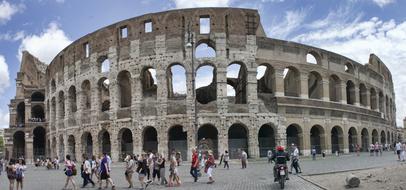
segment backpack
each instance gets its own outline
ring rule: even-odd
[[[23,177],[23,173],[22,168],[17,168],[16,171],[15,175],[17,180],[21,180]]]

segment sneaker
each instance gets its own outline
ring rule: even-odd
[[[274,182],[277,182],[279,180],[276,178],[274,178]]]
[[[289,180],[288,176],[286,179],[287,180]]]

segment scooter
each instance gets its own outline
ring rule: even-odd
[[[280,185],[280,188],[283,189],[284,189],[285,184],[286,180],[286,173],[285,169],[287,169],[287,166],[282,164],[278,164],[277,167],[277,178]]]

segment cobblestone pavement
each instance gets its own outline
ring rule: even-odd
[[[189,173],[189,166],[187,162],[179,168],[183,185],[172,189],[203,189],[224,190],[228,189],[232,190],[236,189],[247,190],[256,189],[254,190],[269,189],[279,189],[278,183],[272,183],[272,169],[273,165],[269,165],[264,160],[259,161],[253,161],[249,162],[248,168],[243,170],[237,167],[239,166],[238,161],[232,161],[230,170],[219,168],[215,170],[214,175],[216,182],[210,185],[206,184],[207,180],[206,176],[202,177],[197,183],[193,183],[192,178]],[[301,163],[303,171],[303,175],[323,173],[346,170],[367,168],[374,167],[380,167],[397,164],[394,153],[388,152],[381,157],[371,157],[367,154],[363,154],[359,157],[352,155],[348,155],[337,157],[328,157],[325,159],[318,158],[315,162],[307,158],[302,159]],[[44,168],[37,168],[29,167],[24,180],[24,189],[33,190],[47,190],[62,189],[64,183],[65,177],[62,170],[47,170]],[[294,175],[290,175],[291,180],[287,182],[285,189],[302,189],[307,190],[320,189],[315,186]],[[117,186],[117,189],[127,189],[127,184],[124,178],[124,173],[120,163],[114,164],[112,176]],[[7,189],[8,181],[5,174],[0,175],[0,190]],[[156,185],[152,185],[147,189],[166,189],[168,188]],[[133,177],[135,186],[139,188],[139,184],[135,175]],[[81,176],[76,176],[76,183],[82,182]]]

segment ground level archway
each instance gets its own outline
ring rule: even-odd
[[[362,151],[368,152],[369,144],[369,135],[368,130],[364,128],[364,130],[363,128],[361,133],[362,147]]]
[[[25,158],[25,133],[22,131],[18,131],[14,133],[13,138],[13,158],[21,158],[21,157]]]
[[[247,154],[249,158],[248,147],[248,132],[245,126],[241,124],[234,124],[229,128],[228,133],[228,142],[230,158],[232,159],[236,159],[240,157],[240,151],[244,150]]]
[[[319,154],[321,154],[322,150],[325,149],[324,138],[324,129],[319,125],[315,125],[311,128],[310,132],[311,148],[312,149],[316,149],[316,153]]]
[[[265,124],[263,125],[262,125],[258,133],[258,140],[260,157],[266,157],[267,155],[267,151],[270,150],[274,150],[276,145],[275,136],[275,132],[274,128],[272,124]]]
[[[332,153],[339,152],[339,153],[344,151],[344,147],[343,132],[342,128],[338,126],[334,126],[331,131],[331,149]]]
[[[198,130],[198,150],[201,151],[205,151],[212,150],[215,158],[218,158],[218,132],[216,127],[210,124],[204,124],[206,125],[202,125]]]
[[[126,155],[133,155],[133,136],[131,130],[127,128],[124,128],[119,131],[119,137],[118,142],[120,142],[120,159],[121,161],[125,159]]]
[[[171,127],[168,132],[168,153],[171,154],[174,152],[180,152],[182,157],[182,160],[187,160],[187,153],[188,149],[187,140],[187,132],[185,131],[183,131],[183,126],[179,125],[177,125]]]
[[[143,151],[146,152],[151,152],[155,153],[159,150],[158,149],[157,132],[155,128],[150,126],[144,129],[143,136]]]
[[[86,154],[89,158],[90,157],[93,155],[93,141],[91,133],[87,132],[85,132],[82,136],[81,142],[82,146],[82,153]]]
[[[68,138],[68,147],[67,154],[69,154],[70,155],[72,160],[76,160],[77,159],[76,157],[76,153],[75,144],[76,146],[75,137],[72,135],[71,134]]]
[[[33,158],[34,160],[39,159],[44,159],[46,156],[46,132],[45,128],[41,127],[36,127],[33,131]]]
[[[99,134],[99,152],[101,153],[105,153],[111,156],[111,144],[110,135],[108,131],[104,130],[102,130]]]
[[[302,129],[299,125],[295,124],[290,124],[286,129],[286,135],[287,145],[289,146],[293,144],[297,146],[299,149],[299,151],[302,151],[304,147],[302,142],[303,140]]]
[[[355,152],[356,150],[357,145],[359,145],[358,143],[357,136],[357,132],[355,128],[353,127],[351,127],[348,132],[348,140],[349,144],[347,145],[349,145],[348,149],[349,147],[349,152]]]

